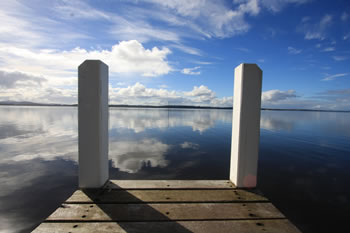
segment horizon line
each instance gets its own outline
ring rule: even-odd
[[[233,106],[228,107],[212,106],[189,105],[143,105],[139,104],[135,105],[125,104],[109,104],[109,107],[132,108],[176,108],[199,109],[233,109]],[[54,106],[71,107],[75,107],[79,105],[77,104],[67,104],[45,103],[37,103],[25,101],[1,101],[0,106],[44,106],[51,107],[49,106],[56,107]],[[350,110],[337,110],[319,109],[285,108],[270,108],[262,107],[261,110],[274,111],[303,111],[326,112],[350,112]]]

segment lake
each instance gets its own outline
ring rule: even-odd
[[[347,223],[350,204],[350,113],[328,112],[277,111],[261,111],[261,131],[258,174],[258,188],[295,224],[304,232],[350,232],[350,227]],[[29,232],[50,214],[77,189],[78,157],[77,133],[78,124],[76,107],[34,107],[0,106],[0,232]],[[228,179],[232,122],[232,114],[231,110],[110,108],[109,139],[110,179]]]

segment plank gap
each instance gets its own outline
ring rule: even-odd
[[[279,220],[287,220],[287,218],[283,217],[272,217],[270,218],[232,218],[212,219],[181,219],[161,220],[116,220],[118,221],[112,220],[70,220],[66,219],[62,220],[46,220],[43,222],[48,223],[75,223],[73,222],[82,223],[92,223],[97,222],[95,223],[104,222],[113,222],[117,223],[122,222],[134,222],[132,223],[139,222],[181,222],[185,222],[189,221],[198,222],[219,221],[252,221]]]
[[[83,204],[93,204],[97,205],[102,204],[114,204],[112,205],[119,204],[121,205],[126,204],[183,204],[194,204],[198,203],[199,204],[203,204],[232,203],[244,204],[245,203],[251,204],[252,203],[272,203],[268,200],[255,200],[257,201],[251,200],[244,200],[240,201],[238,200],[236,201],[157,201],[137,202],[65,202],[62,204],[78,204],[76,205]]]

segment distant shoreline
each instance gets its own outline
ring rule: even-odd
[[[117,105],[111,104],[113,105],[109,105],[109,107],[122,108],[151,108],[166,109],[164,108],[171,109],[225,109],[229,110],[233,108],[231,107],[221,107],[201,106],[179,105],[162,105],[158,106],[154,105]],[[0,102],[0,106],[32,106],[59,107],[77,107],[77,104],[46,104],[27,102]],[[261,110],[268,111],[298,111],[319,112],[341,112],[350,113],[350,110],[336,110],[314,109],[289,109],[267,108],[261,108]]]

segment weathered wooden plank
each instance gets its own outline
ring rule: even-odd
[[[234,184],[228,180],[110,180],[110,181],[107,187],[114,189],[230,189],[235,188]]]
[[[33,232],[146,232],[238,232],[242,233],[267,232],[277,233],[281,232],[292,233],[300,233],[297,228],[286,219],[271,203],[267,203],[267,199],[254,193],[256,191],[236,189],[230,181],[174,181],[153,181],[124,181],[112,181],[103,189],[78,190],[42,224]]]
[[[268,232],[271,233],[300,233],[300,231],[292,224],[287,220],[246,220],[206,221],[188,221],[166,222],[122,222],[86,223],[79,222],[75,223],[44,223],[32,232],[37,233],[44,233],[48,232],[55,233],[65,233],[69,232],[76,233],[97,232],[106,233],[140,233],[144,232],[161,233],[167,232],[178,233],[194,232],[207,233],[254,233]]]
[[[267,201],[267,199],[261,196],[251,192],[237,189],[238,190],[110,190],[106,190],[103,192],[92,190],[76,191],[65,203],[94,203],[92,202],[101,203],[138,203],[145,202],[149,203],[154,202],[231,202],[254,201]]]
[[[243,219],[276,218],[283,218],[284,216],[270,203],[196,203],[190,203],[186,204],[180,203],[174,204],[90,204],[64,204],[53,213],[47,220],[58,220],[81,221],[158,221],[181,220],[226,219]]]

